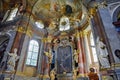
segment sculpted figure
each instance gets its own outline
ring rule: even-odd
[[[77,72],[78,70],[77,69],[73,69],[73,80],[77,80]]]
[[[88,74],[89,80],[99,80],[98,74],[96,73],[95,72],[94,68],[90,68],[90,72]]]
[[[78,62],[78,54],[77,50],[74,50],[74,59],[77,64]]]
[[[49,63],[52,63],[52,59],[53,57],[50,50],[48,51],[50,52],[44,52],[44,53],[48,58]]]
[[[7,52],[10,57],[8,60],[7,65],[7,71],[14,71],[16,61],[20,58],[17,56],[17,49],[15,47],[14,52],[15,53],[9,53]]]
[[[97,52],[99,61],[103,69],[104,68],[109,68],[110,66],[110,64],[108,60],[108,52],[106,48],[106,45],[101,41],[103,40],[98,38],[97,41]]]
[[[55,74],[56,74],[54,70],[51,70],[50,74],[50,78],[51,80],[55,80]]]

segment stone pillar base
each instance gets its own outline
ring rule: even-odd
[[[4,78],[4,80],[10,80],[12,78]]]
[[[3,74],[4,76],[4,80],[13,80],[14,74]]]
[[[80,77],[78,78],[76,79],[78,80],[90,80],[86,77]]]
[[[118,80],[120,80],[120,69],[115,69],[115,72]]]

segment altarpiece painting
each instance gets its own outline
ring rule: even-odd
[[[56,67],[57,65],[57,73],[59,74],[63,74],[63,72],[70,73],[71,73],[72,69],[72,50],[71,46],[63,46],[65,47],[61,46],[59,48],[58,46],[56,58],[57,59],[56,63],[57,63]]]

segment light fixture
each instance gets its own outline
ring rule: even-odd
[[[39,28],[43,29],[44,27],[44,26],[42,22],[35,22],[36,26]]]

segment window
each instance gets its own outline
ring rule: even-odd
[[[60,19],[60,23],[59,30],[62,31],[69,30],[70,28],[69,18],[65,16],[64,16]]]
[[[34,40],[31,40],[29,45],[27,59],[26,63],[27,65],[36,66],[37,64],[37,59],[39,48],[38,42]]]
[[[96,51],[95,44],[92,32],[90,36],[90,41],[92,52],[94,60],[94,62],[98,62],[97,54]]]
[[[12,10],[7,20],[7,21],[12,20],[14,20],[12,19],[16,16],[18,9],[19,8],[16,8]]]

